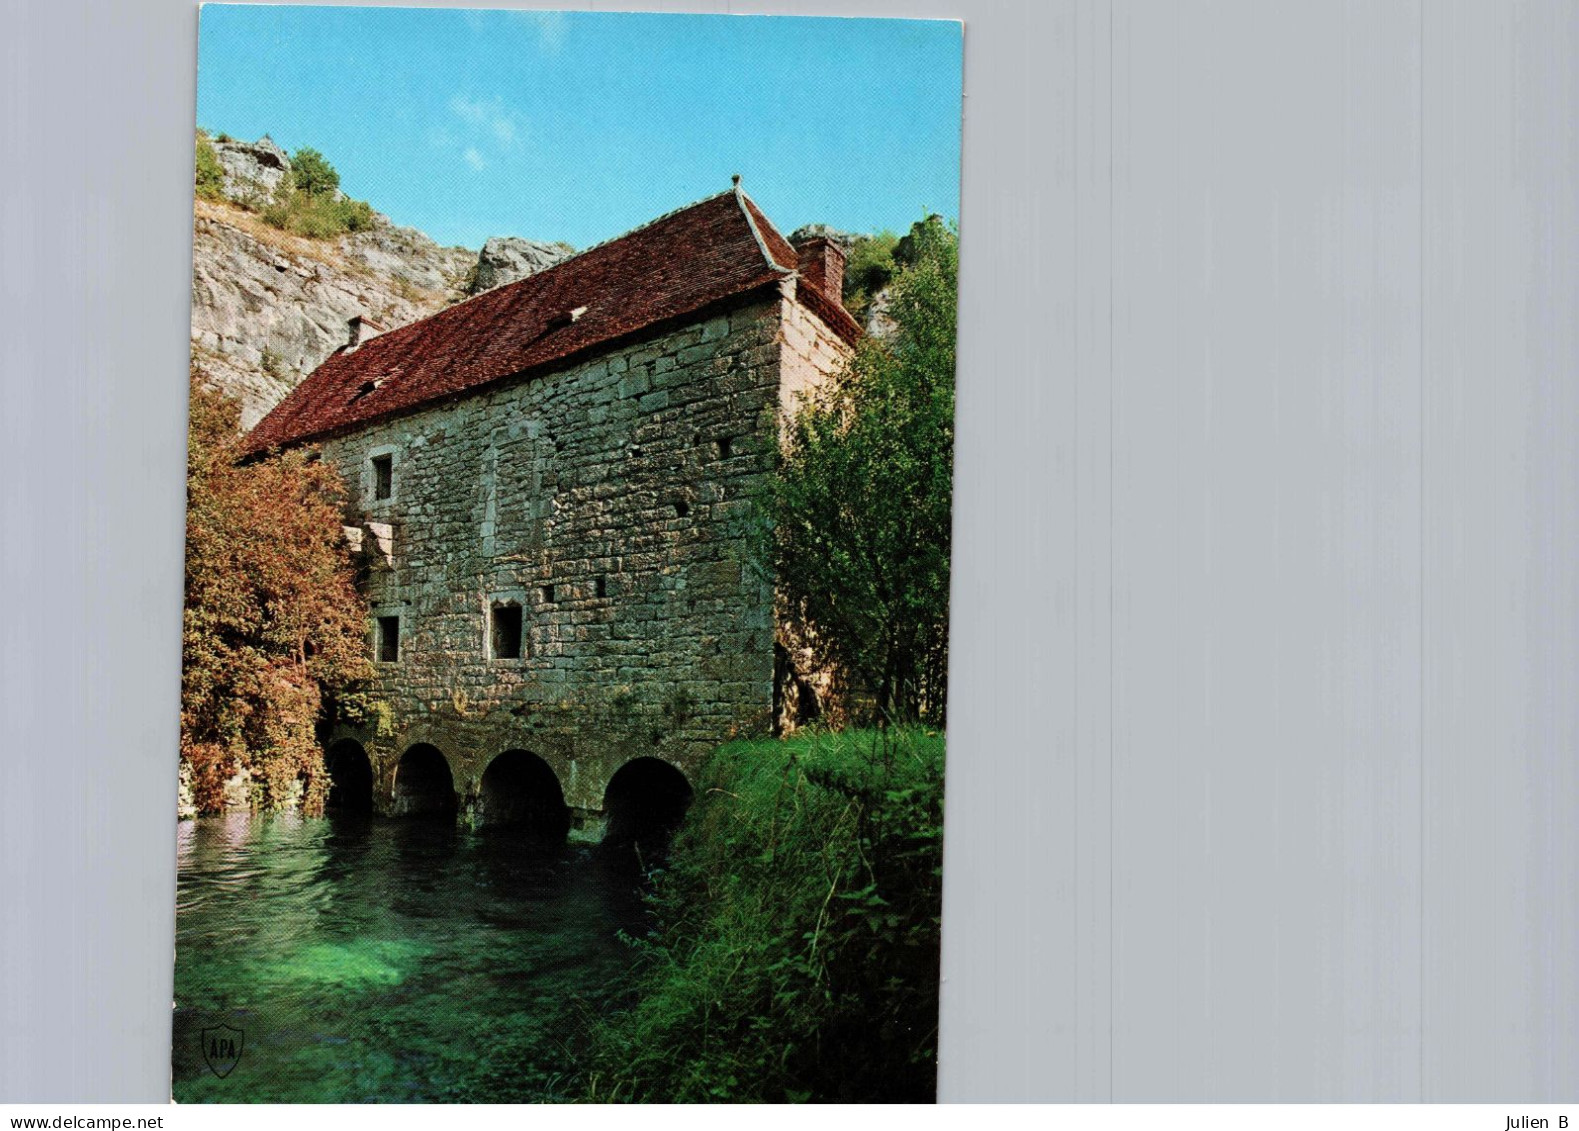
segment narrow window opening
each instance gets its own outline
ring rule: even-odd
[[[605,598],[607,595],[606,575],[597,575],[594,580],[594,594],[596,598]]]
[[[678,517],[683,518],[687,517],[689,513],[689,503],[683,499],[675,500],[674,506],[675,512]]]
[[[392,456],[387,454],[373,457],[371,461],[374,475],[374,496],[376,500],[386,500],[392,498]]]
[[[554,603],[555,599],[555,586],[552,584],[546,584],[540,587],[543,603]]]
[[[492,609],[492,649],[494,659],[519,659],[522,655],[522,610],[519,604],[512,602],[494,605]]]
[[[399,662],[399,615],[394,616],[382,616],[377,618],[377,658],[379,662],[388,663]]]
[[[720,459],[727,459],[731,457],[732,453],[732,437],[722,437],[715,442],[717,457]]]

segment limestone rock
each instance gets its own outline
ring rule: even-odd
[[[271,196],[290,172],[290,161],[285,151],[266,136],[255,142],[245,142],[232,139],[213,141],[213,147],[225,174],[224,191],[227,197],[237,200],[265,199]]]
[[[478,294],[535,274],[574,254],[574,249],[563,242],[549,243],[517,237],[491,237],[484,244],[478,256],[475,275],[469,293]]]
[[[241,204],[259,205],[279,189],[290,169],[289,156],[267,136],[255,142],[211,140],[225,173],[226,201],[195,201],[191,334],[193,356],[213,385],[241,400],[243,427],[251,428],[304,377],[348,341],[347,320],[360,314],[391,330],[430,315],[457,301],[541,271],[574,254],[570,244],[494,236],[476,253],[460,247],[442,247],[418,230],[396,226],[377,212],[371,228],[330,240],[313,240],[276,230]],[[847,243],[855,237],[813,224],[795,235],[823,234]]]
[[[864,328],[869,335],[878,340],[884,340],[894,337],[899,327],[890,314],[892,299],[891,288],[885,287],[872,296],[866,311]]]
[[[476,256],[464,248],[443,248],[423,234],[376,217],[374,227],[327,242],[294,236],[269,227],[257,215],[230,204],[200,200],[195,203],[191,337],[194,356],[215,386],[241,400],[243,425],[250,428],[299,381],[348,340],[347,320],[360,314],[392,329],[433,313],[464,296],[463,288]]]
[[[789,241],[792,245],[796,245],[807,239],[816,238],[826,238],[842,247],[845,251],[849,251],[860,238],[858,234],[843,232],[824,224],[815,223],[802,226],[790,234]]]

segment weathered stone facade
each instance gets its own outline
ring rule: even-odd
[[[772,585],[753,568],[750,550],[753,493],[771,468],[783,409],[840,365],[851,347],[797,294],[794,276],[782,282],[608,349],[590,360],[417,409],[324,441],[320,450],[346,476],[351,505],[346,524],[360,533],[371,610],[370,645],[376,657],[390,618],[398,618],[398,657],[376,665],[382,717],[364,728],[341,727],[330,740],[355,739],[370,755],[375,808],[396,813],[417,804],[401,787],[402,755],[425,743],[444,756],[463,820],[486,808],[483,775],[507,751],[530,751],[552,768],[573,817],[572,835],[593,841],[601,835],[606,787],[617,770],[634,759],[658,758],[690,778],[700,759],[730,736],[767,733],[774,704],[775,634]],[[519,657],[511,632],[519,615]]]

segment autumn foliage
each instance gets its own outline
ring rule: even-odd
[[[194,367],[190,395],[181,750],[196,807],[205,813],[223,807],[225,782],[245,770],[250,803],[260,808],[321,810],[328,786],[316,729],[328,702],[338,699],[344,711],[370,673],[365,640],[366,610],[356,589],[354,565],[341,534],[341,481],[329,466],[298,453],[238,465],[239,413],[236,403],[211,389]]]

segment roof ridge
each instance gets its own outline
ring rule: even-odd
[[[676,208],[526,277],[471,298],[495,297],[474,305],[469,298],[368,340],[354,351],[340,348],[260,421],[249,434],[249,452],[289,445],[472,390],[600,349],[748,293],[780,288],[783,279],[796,277],[797,251],[736,183],[731,189]],[[830,309],[831,329],[852,342],[860,327]],[[374,398],[354,395],[371,378],[380,390]]]
[[[471,295],[448,306],[444,310],[455,309],[487,295],[499,293],[526,281],[546,275],[592,252],[617,242],[691,209],[728,195],[732,190],[724,190],[685,204],[620,233],[588,246],[555,262],[548,267],[502,285]],[[420,318],[397,329],[427,320]],[[753,235],[757,234],[753,224]]]
[[[784,274],[796,274],[796,269],[783,266],[774,259],[759,228],[747,205],[748,199],[740,185],[740,178],[738,174],[733,177],[732,192],[759,249],[769,267]]]

